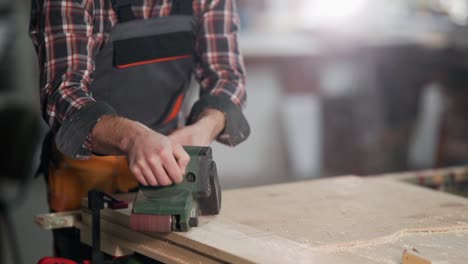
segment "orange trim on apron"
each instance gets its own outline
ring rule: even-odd
[[[192,56],[190,55],[182,55],[180,56],[175,56],[171,57],[154,59],[150,60],[132,63],[121,65],[119,65],[115,66],[119,69],[123,69],[131,67],[139,66],[154,63],[158,63],[175,60],[188,58]]]
[[[182,105],[184,98],[184,94],[182,94],[178,96],[174,105],[171,111],[164,121],[163,124],[166,124],[171,121],[175,119],[177,116],[182,106]]]

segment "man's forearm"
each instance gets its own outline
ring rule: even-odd
[[[173,132],[169,137],[171,139],[180,144],[188,146],[207,146],[211,144],[221,132],[225,127],[226,119],[224,113],[218,110],[214,109],[206,109],[199,115],[196,121],[190,125],[180,128]]]
[[[91,145],[93,152],[105,155],[125,155],[128,157],[129,169],[137,180],[144,185],[161,186],[167,186],[176,183],[180,183],[190,158],[181,145],[172,141],[167,137],[152,130],[140,123],[116,116],[104,115],[94,127],[91,132]]]
[[[91,146],[94,153],[105,155],[123,155],[127,154],[129,146],[131,143],[131,139],[150,129],[135,121],[116,116],[111,116],[107,115],[102,117],[92,130],[90,135],[91,141]]]
[[[225,126],[226,120],[224,113],[218,110],[214,109],[206,109],[200,116],[199,121],[198,119],[197,124],[199,124],[206,128],[206,133],[209,133],[210,137],[210,138],[214,140],[223,130]]]

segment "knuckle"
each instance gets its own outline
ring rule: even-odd
[[[156,152],[159,156],[165,156],[172,152],[172,148],[168,145],[163,145],[159,147]]]
[[[129,168],[132,173],[132,174],[137,175],[141,174],[140,173],[140,172],[137,166],[135,165],[130,165]]]
[[[148,163],[153,164],[151,165],[156,165],[160,163],[160,157],[158,155],[154,154],[153,154],[151,155],[150,155],[148,159]]]
[[[172,141],[167,137],[165,137],[161,140],[160,145],[164,148],[166,148],[171,147],[171,143]]]
[[[144,166],[145,162],[146,163],[143,159],[140,159],[136,161],[135,164],[136,166],[140,167]]]
[[[172,156],[172,152],[168,151],[166,151],[161,154],[161,158],[164,162],[168,162],[171,158]]]
[[[161,146],[157,148],[156,149],[154,153],[159,156],[163,156],[162,155],[165,149],[165,148]]]

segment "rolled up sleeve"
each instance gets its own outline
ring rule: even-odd
[[[217,140],[222,143],[231,146],[235,146],[247,139],[250,133],[250,127],[242,111],[246,104],[245,71],[244,63],[239,49],[238,40],[239,19],[234,0],[213,0],[207,2],[205,10],[200,14],[200,25],[197,37],[196,46],[196,60],[195,76],[200,84],[200,99],[194,104],[188,120],[188,124],[196,122],[203,111],[210,108],[219,110],[225,114],[226,120],[225,129],[218,135]]]
[[[101,41],[93,36],[92,1],[56,0],[34,0],[31,7],[30,34],[35,46],[38,57],[40,72],[40,92],[42,116],[49,126],[55,136],[57,148],[68,157],[75,159],[85,159],[91,156],[91,151],[89,147],[88,136],[91,130],[102,115],[110,115],[115,113],[112,107],[101,102],[96,102],[90,94],[89,89],[91,75],[94,68],[94,55]]]

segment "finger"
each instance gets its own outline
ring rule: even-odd
[[[130,166],[130,170],[139,183],[145,186],[148,186],[148,184],[140,170],[135,166]]]
[[[158,182],[157,179],[150,168],[146,164],[142,164],[141,163],[140,168],[148,184],[152,186],[158,186]]]
[[[178,144],[174,144],[173,148],[173,152],[175,157],[177,160],[179,166],[182,171],[183,174],[185,174],[187,165],[188,165],[190,161],[190,157],[183,147],[182,146]]]
[[[180,183],[182,180],[182,170],[177,163],[175,158],[173,152],[169,152],[169,154],[166,154],[161,157],[163,162],[163,166],[169,177],[174,183]]]
[[[173,184],[173,182],[170,178],[167,173],[164,169],[162,164],[160,163],[156,163],[152,164],[152,169],[155,174],[156,176],[157,174],[159,184],[163,186],[168,186]]]

